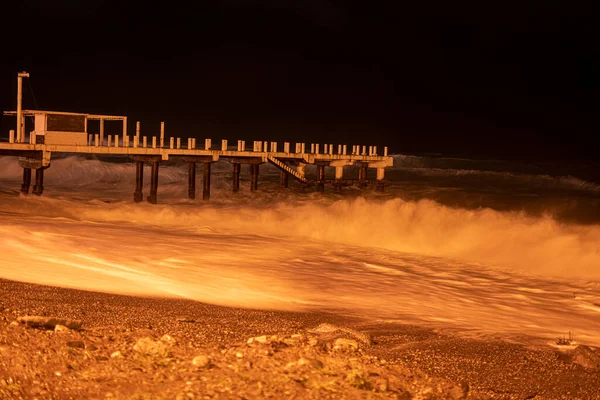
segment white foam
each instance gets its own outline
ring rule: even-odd
[[[31,282],[109,292],[189,298],[216,304],[290,310],[327,309],[376,320],[398,320],[461,330],[464,334],[517,336],[530,335],[548,339],[573,331],[581,341],[600,345],[600,322],[597,318],[600,290],[600,227],[560,223],[549,216],[538,218],[521,213],[450,208],[428,200],[413,202],[391,197],[358,197],[277,191],[266,181],[262,192],[232,197],[225,168],[215,168],[217,183],[210,203],[182,201],[186,178],[184,166],[174,165],[161,168],[162,183],[173,186],[158,195],[175,201],[156,205],[131,203],[133,169],[130,164],[114,164],[74,158],[53,161],[53,168],[62,168],[69,180],[60,182],[56,174],[44,197],[16,197],[20,172],[15,159],[0,158],[0,203],[2,207],[0,223],[0,277]],[[277,172],[265,168],[260,170],[277,180]],[[85,168],[68,164],[90,162]],[[68,188],[75,181],[81,182],[77,188]]]

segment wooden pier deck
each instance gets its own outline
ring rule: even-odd
[[[153,204],[157,202],[159,163],[178,156],[189,163],[188,197],[194,199],[196,192],[196,163],[204,163],[203,200],[210,199],[210,165],[221,160],[229,162],[233,165],[233,192],[239,191],[240,164],[251,164],[251,190],[257,190],[258,184],[259,164],[270,163],[281,171],[281,185],[286,188],[290,176],[303,185],[316,185],[318,190],[323,191],[325,184],[331,184],[336,192],[345,186],[356,184],[363,187],[374,184],[376,190],[382,191],[388,183],[385,179],[385,168],[393,166],[393,158],[387,155],[387,148],[384,148],[384,155],[378,155],[376,146],[365,146],[325,145],[311,144],[307,152],[305,144],[296,143],[293,153],[289,142],[283,143],[283,151],[278,151],[278,143],[272,142],[254,141],[252,150],[246,150],[246,142],[240,141],[231,149],[226,140],[220,142],[218,148],[213,148],[211,139],[205,139],[203,148],[196,147],[196,139],[188,139],[185,147],[181,147],[181,139],[169,137],[168,146],[160,147],[160,143],[164,143],[164,138],[155,136],[150,138],[135,135],[131,139],[127,136],[109,135],[106,141],[101,141],[98,134],[88,136],[88,145],[52,144],[41,144],[34,134],[29,137],[30,143],[12,143],[0,142],[0,155],[19,156],[19,163],[24,170],[21,191],[25,194],[29,193],[32,169],[36,171],[33,194],[41,195],[43,191],[43,182],[44,170],[50,167],[52,154],[62,153],[73,154],[118,155],[129,157],[136,162],[136,188],[133,201],[139,202],[143,200],[142,190],[143,184],[143,163],[149,163],[152,167],[150,196],[146,199]],[[360,167],[358,179],[349,179],[344,176],[344,168],[350,166]],[[318,169],[315,177],[309,177],[305,171],[306,165],[315,165]],[[325,179],[325,171],[326,167],[335,168],[335,179]],[[367,168],[377,169],[376,180],[367,179]],[[267,147],[271,151],[264,151]]]

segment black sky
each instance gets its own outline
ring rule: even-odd
[[[334,143],[390,145],[395,152],[427,152],[487,157],[553,159],[596,159],[595,136],[599,130],[600,60],[600,33],[594,11],[580,2],[533,1],[527,2],[359,2],[324,0],[232,0],[184,2],[63,1],[22,1],[6,8],[1,14],[3,45],[0,73],[0,108],[15,109],[16,71],[25,69],[32,74],[31,82],[39,108],[123,115],[142,122],[143,134],[156,134],[159,120],[164,120],[171,135],[254,140],[281,140]],[[25,98],[27,108],[35,107],[29,92]],[[17,41],[15,20],[22,22]],[[2,134],[9,128],[3,119]]]

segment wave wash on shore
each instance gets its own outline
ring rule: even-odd
[[[15,196],[20,173],[15,159],[0,158],[0,201],[3,205],[0,227],[0,250],[3,256],[0,278],[118,293],[160,296],[179,296],[222,305],[293,310],[332,310],[366,318],[424,323],[484,333],[529,334],[539,337],[562,336],[565,330],[575,330],[580,338],[599,343],[597,318],[600,300],[600,225],[559,222],[550,215],[534,216],[521,211],[500,211],[487,208],[449,207],[428,199],[404,200],[402,187],[392,187],[384,196],[348,188],[342,195],[278,190],[276,170],[261,169],[261,191],[253,194],[244,190],[239,196],[230,195],[229,164],[221,163],[215,167],[213,196],[210,203],[184,201],[186,168],[177,164],[161,167],[158,205],[132,204],[133,165],[70,157],[54,161],[47,175],[46,192],[42,198]],[[581,186],[565,187],[565,178],[558,177],[555,185],[562,190],[582,191]],[[429,181],[429,191],[447,190],[447,182]],[[399,165],[390,174],[407,174],[407,167]],[[488,172],[466,174],[483,180]],[[588,196],[596,189],[592,184],[584,186]],[[419,167],[421,175],[431,173],[425,168]],[[518,181],[525,176],[512,171]]]

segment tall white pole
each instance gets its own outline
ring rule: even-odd
[[[17,103],[17,131],[16,129],[17,137],[17,142],[24,142],[24,129],[22,122],[22,78],[25,77],[29,78],[29,74],[24,71],[19,73],[18,74],[18,80]]]

